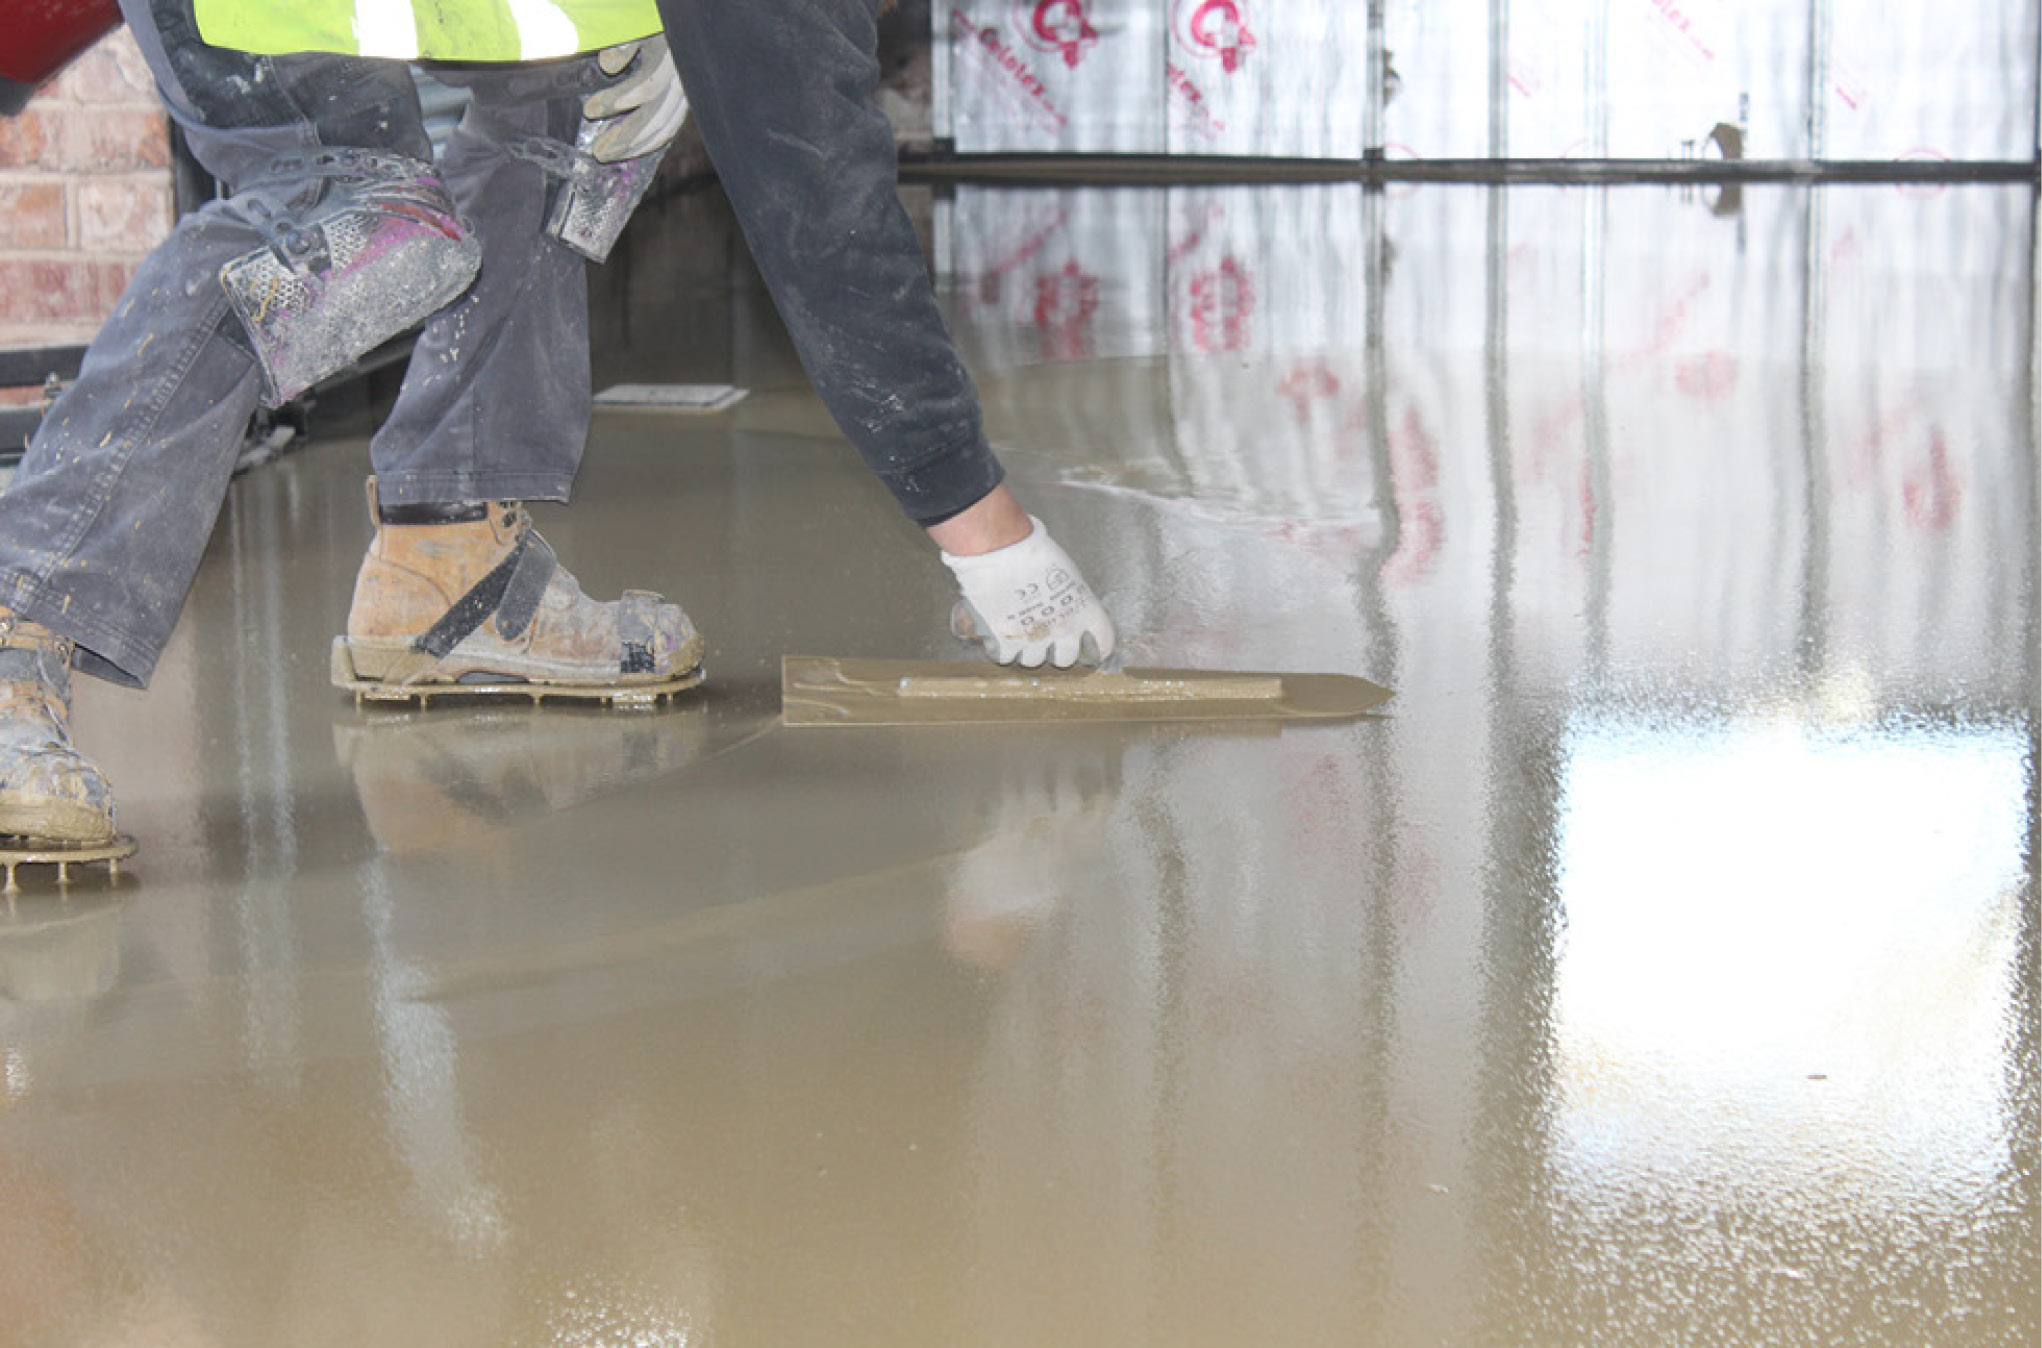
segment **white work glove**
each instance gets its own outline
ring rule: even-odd
[[[956,578],[963,597],[953,616],[953,629],[961,638],[978,642],[993,661],[1035,669],[1047,662],[1062,670],[1078,663],[1101,664],[1112,656],[1117,639],[1111,619],[1066,552],[1049,535],[1043,524],[1031,516],[1032,533],[1024,540],[986,554],[959,557],[943,552],[942,560]]]
[[[583,99],[583,117],[591,123],[602,123],[588,149],[601,162],[612,163],[640,157],[663,148],[674,139],[686,118],[688,103],[663,35],[603,49],[595,55],[602,73],[614,77],[610,84]]]

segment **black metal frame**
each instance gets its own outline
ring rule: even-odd
[[[1828,161],[1709,159],[1682,160],[1476,159],[1405,160],[1374,156],[1358,160],[1097,154],[958,154],[941,141],[930,150],[901,152],[902,180],[929,183],[1136,185],[1354,182],[1372,186],[1405,183],[1538,184],[1564,185],[1643,184],[1691,185],[1865,183],[1882,184],[2042,181],[2034,161]]]

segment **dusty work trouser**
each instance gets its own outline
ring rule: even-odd
[[[1001,469],[982,436],[976,396],[939,319],[918,240],[896,197],[892,130],[870,97],[878,81],[872,0],[671,0],[664,11],[703,132],[761,268],[812,378],[841,426],[911,519],[928,525],[970,506],[1000,482]],[[220,265],[254,246],[228,210],[215,204],[186,218],[145,263],[93,345],[80,379],[52,411],[0,502],[0,602],[79,641],[81,668],[128,683],[145,683],[175,623],[214,521],[263,380],[216,278]],[[396,407],[371,448],[385,504],[487,499],[566,499],[583,449],[589,404],[584,273],[581,259],[540,234],[546,179],[464,124],[444,156],[441,175],[485,247],[480,275],[467,294],[426,324]],[[187,0],[122,0],[166,103],[204,166],[231,188],[282,156],[314,147],[360,147],[424,158],[429,153],[409,72],[401,64],[329,56],[247,57],[201,43]],[[471,87],[495,129],[571,136],[585,63],[436,75]],[[544,89],[545,71],[572,71],[573,97]]]
[[[658,0],[664,25],[699,128],[761,272],[815,387],[843,430],[913,521],[925,525],[942,521],[981,499],[1000,482],[1001,468],[983,438],[976,394],[941,321],[917,235],[896,194],[896,155],[891,125],[872,99],[880,77],[873,0]]]
[[[0,501],[0,602],[77,640],[82,669],[131,684],[145,683],[170,635],[209,537],[249,421],[265,391],[259,365],[219,280],[221,266],[264,242],[230,200],[188,214],[145,261],[89,349],[80,377],[49,413]],[[497,499],[567,499],[585,443],[590,401],[584,261],[542,233],[548,179],[464,123],[446,147],[440,174],[482,247],[482,267],[470,289],[425,323],[394,410],[371,445],[380,498],[385,504]],[[123,0],[128,23],[197,159],[230,190],[266,172],[277,159],[327,148],[357,148],[432,159],[410,70],[402,63],[327,56],[255,57],[208,47],[198,39],[189,0]],[[442,78],[467,85],[495,128],[572,139],[594,64],[587,60],[445,72]]]

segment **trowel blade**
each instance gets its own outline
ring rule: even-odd
[[[1391,690],[1354,676],[1333,674],[1255,673],[1135,668],[1112,674],[1093,671],[1024,670],[947,662],[784,656],[783,661],[783,723],[789,726],[1125,722],[1192,720],[1336,720],[1360,717],[1393,696]]]

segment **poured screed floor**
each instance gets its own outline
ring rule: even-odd
[[[2033,1343],[2037,1340],[2036,502],[2031,192],[1750,189],[1731,215],[1673,192],[1421,189],[1376,197],[1298,188],[1212,194],[956,195],[940,220],[953,317],[1020,489],[1113,601],[1139,667],[1351,673],[1397,690],[1373,717],[1337,724],[784,727],[781,657],[951,660],[948,575],[832,434],[705,212],[672,206],[597,285],[605,380],[737,384],[754,392],[716,417],[604,411],[574,508],[539,508],[539,526],[591,592],[656,586],[684,602],[710,641],[707,683],[653,710],[455,704],[363,710],[326,680],[361,547],[364,443],[331,435],[236,482],[176,645],[148,694],[82,687],[79,735],[112,773],[138,855],[59,894],[31,878],[0,910],[0,1345],[661,1345]]]

